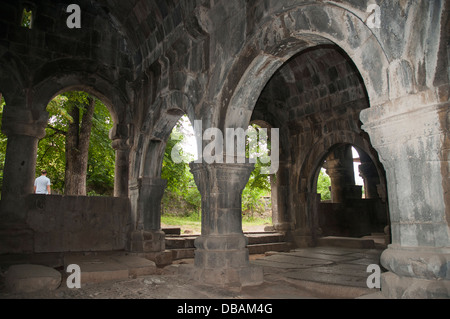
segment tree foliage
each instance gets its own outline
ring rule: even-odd
[[[319,175],[317,183],[317,191],[321,196],[321,200],[329,200],[331,199],[331,195],[330,191],[331,181],[329,176],[325,173],[323,169],[321,169]]]
[[[271,184],[271,178],[274,179],[275,175],[270,176],[261,173],[261,168],[264,166],[270,166],[271,162],[264,164],[261,162],[261,158],[268,155],[271,146],[269,141],[262,138],[264,131],[262,131],[260,126],[254,124],[248,129],[253,131],[256,134],[248,134],[246,145],[246,156],[256,158],[255,168],[250,175],[249,179],[242,193],[242,210],[244,214],[249,213],[253,217],[255,213],[264,213],[267,204],[270,204]]]
[[[175,163],[172,158],[172,150],[177,144],[180,145],[186,137],[183,133],[183,126],[181,120],[174,128],[166,145],[162,170],[162,178],[167,180],[168,182],[165,194],[163,198],[163,211],[168,212],[179,213],[179,211],[186,215],[193,213],[199,214],[201,207],[201,196],[197,188],[192,174],[187,163],[194,159],[181,150],[180,155],[184,160],[179,163]],[[266,209],[267,203],[266,199],[269,198],[270,205],[270,176],[260,173],[263,163],[258,159],[254,169],[251,174],[248,182],[242,193],[242,210],[244,214],[262,213]],[[270,145],[260,145],[256,143],[250,143],[252,138],[258,138],[258,135],[251,135],[247,143],[246,153],[248,157],[251,153],[255,156],[260,155],[270,147]],[[250,149],[252,145],[257,147],[254,149]],[[259,128],[255,126],[256,131]]]
[[[199,214],[201,207],[201,195],[197,188],[192,174],[189,167],[188,162],[193,159],[186,153],[182,149],[177,151],[183,160],[178,163],[173,160],[172,155],[173,148],[180,144],[185,137],[181,130],[182,121],[179,121],[171,133],[166,145],[163,162],[161,177],[167,180],[167,187],[163,199],[163,210],[169,211],[184,210],[182,213],[186,215],[193,213]]]
[[[87,164],[87,175],[86,182],[88,195],[111,195],[114,187],[114,166],[115,156],[114,151],[111,147],[108,133],[113,124],[109,113],[105,105],[99,100],[91,96],[84,92],[67,92],[56,97],[48,104],[47,109],[49,116],[49,121],[46,130],[46,136],[39,141],[36,167],[37,173],[42,169],[46,169],[52,182],[52,188],[59,193],[63,193],[66,186],[65,176],[66,170],[66,137],[70,124],[77,120],[73,118],[75,114],[80,117],[78,121],[83,117],[85,110],[82,106],[88,104],[90,99],[94,99],[95,105],[92,120],[92,125],[90,137]],[[80,112],[73,112],[74,108],[79,108]]]

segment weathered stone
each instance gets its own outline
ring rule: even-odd
[[[320,238],[334,231],[339,235],[366,236],[389,225],[386,244],[403,252],[412,247],[425,257],[424,267],[438,267],[425,254],[426,248],[436,253],[436,258],[445,260],[449,243],[450,206],[449,193],[449,86],[448,5],[446,1],[372,1],[341,0],[338,6],[326,1],[261,0],[173,1],[82,1],[82,29],[72,29],[67,26],[66,2],[43,0],[36,4],[5,0],[0,15],[0,94],[5,100],[2,130],[8,137],[3,174],[0,231],[2,253],[126,250],[150,255],[161,264],[171,261],[172,253],[166,252],[160,223],[162,198],[166,184],[161,178],[164,150],[172,129],[182,114],[187,114],[191,120],[202,120],[202,132],[210,128],[245,128],[252,123],[279,130],[279,170],[272,181],[273,229],[285,234],[287,240],[300,246],[316,245]],[[73,89],[82,89],[100,98],[110,109],[114,125],[110,135],[116,154],[114,195],[124,200],[61,197],[37,198],[32,196],[38,140],[43,137],[48,117],[46,106],[55,95]],[[212,284],[216,277],[221,284],[259,282],[259,272],[249,268],[245,239],[242,234],[241,195],[251,170],[250,166],[202,162],[191,166],[202,197],[202,235],[198,241],[195,259],[199,276]],[[317,191],[317,174],[325,163],[331,176],[333,205],[342,205],[343,216],[326,216]],[[366,198],[359,200],[360,189],[351,178],[353,159],[338,153],[352,145],[360,155]],[[411,266],[407,258],[386,258],[395,276],[424,280],[422,271],[406,275],[403,269]],[[385,289],[394,295],[413,296],[399,292],[406,287],[403,278]],[[20,26],[24,6],[32,8],[31,28]],[[357,203],[367,198],[375,201],[362,205]],[[358,215],[358,207],[372,207]]]
[[[52,268],[40,265],[25,264],[9,266],[5,276],[5,285],[8,290],[15,293],[29,293],[44,290],[55,290],[61,285],[61,273]]]

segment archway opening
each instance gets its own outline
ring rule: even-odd
[[[304,50],[291,57],[272,75],[259,96],[252,112],[251,121],[260,120],[280,129],[279,169],[276,174],[275,199],[272,203],[274,230],[295,233],[294,239],[298,245],[315,245],[318,238],[325,235],[318,219],[318,210],[322,204],[321,200],[327,200],[335,206],[345,202],[340,196],[361,201],[370,193],[374,202],[380,199],[373,190],[379,188],[385,188],[384,171],[366,133],[362,131],[359,115],[362,110],[370,106],[367,92],[361,75],[350,57],[340,48],[334,45],[318,45]],[[339,162],[341,157],[345,159],[346,173],[341,177],[347,182],[332,185],[336,177],[331,177],[331,171],[323,165],[325,160],[328,166],[333,162]],[[369,178],[360,179],[360,167],[372,165],[378,177],[378,182],[365,183]],[[384,197],[379,210],[377,204],[371,204],[371,211],[383,212],[383,226],[376,229],[382,233],[387,223],[387,205]],[[339,229],[341,236],[362,236],[371,234],[362,230],[357,232],[348,230],[344,226]],[[330,149],[336,152],[336,158],[326,158]],[[325,185],[318,191],[319,177]],[[363,160],[372,164],[362,165]],[[344,186],[339,193],[339,184]],[[361,203],[365,205],[369,205],[368,201]]]
[[[339,144],[330,148],[325,156],[321,166],[316,173],[316,188],[322,199],[327,195],[329,197],[317,204],[317,213],[318,233],[319,237],[335,236],[342,237],[362,237],[369,236],[373,237],[378,235],[380,244],[384,244],[384,229],[388,223],[386,205],[378,194],[373,191],[380,187],[380,178],[373,162],[365,151],[350,144]],[[320,185],[325,181],[329,183],[328,190],[324,188],[328,185]]]
[[[180,234],[185,235],[191,234],[196,235],[200,234],[201,230],[201,196],[189,167],[189,163],[198,158],[196,141],[193,127],[187,115],[182,115],[173,128],[167,140],[164,155],[161,172],[161,178],[167,180],[167,185],[161,203],[161,225],[166,234],[172,233],[168,228],[172,228],[179,229]]]
[[[242,193],[242,223],[244,232],[261,232],[272,225],[272,186],[275,182],[275,174],[270,174],[269,169],[272,163],[270,162],[271,142],[270,138],[271,134],[271,126],[261,121],[255,121],[247,127],[246,142],[246,158],[254,160],[255,167],[250,175],[249,179]]]
[[[326,163],[326,159],[320,168],[316,184],[317,192],[320,196],[321,202],[327,202],[332,200],[331,195],[331,177],[327,174]],[[354,181],[354,185],[361,188],[362,194],[362,198],[366,198],[365,190],[364,185],[364,180],[359,172],[359,168],[361,164],[361,161],[359,153],[352,145],[351,149],[353,168],[353,173],[350,172],[350,174],[353,174]]]
[[[68,91],[58,95],[49,102],[46,109],[49,114],[48,123],[46,129],[46,136],[39,141],[37,154],[36,175],[40,175],[41,170],[46,170],[51,182],[51,194],[57,194],[85,196],[113,196],[114,186],[115,152],[111,145],[109,133],[114,124],[108,109],[102,101],[93,95],[82,91]]]

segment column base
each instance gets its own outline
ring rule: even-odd
[[[293,230],[294,228],[293,224],[289,222],[280,222],[278,223],[274,223],[273,226],[274,230],[280,232],[288,232]]]
[[[392,299],[450,299],[450,280],[434,280],[418,278],[399,276],[391,272],[381,274],[381,292],[384,297]]]
[[[263,267],[253,266],[249,264],[249,253],[246,247],[247,243],[247,238],[242,234],[234,234],[236,235],[216,236],[202,236],[196,239],[195,244],[196,248],[194,262],[194,269],[191,275],[192,279],[201,283],[214,285],[240,287],[244,286],[259,285],[263,283]]]
[[[161,268],[172,264],[173,262],[173,258],[172,251],[168,250],[164,250],[166,251],[155,252],[139,253],[130,253],[130,255],[139,257],[147,259],[153,261],[156,265],[157,267]]]
[[[382,265],[389,271],[382,274],[381,288],[383,295],[389,298],[450,298],[450,269],[448,266],[450,263],[450,248],[422,247],[404,247],[396,245],[389,245],[388,249],[383,252],[380,259]]]
[[[197,282],[208,285],[213,285],[223,287],[240,287],[261,285],[264,280],[263,271],[262,267],[248,265],[247,267],[235,268],[224,268],[212,269],[192,267],[191,274],[191,278]]]

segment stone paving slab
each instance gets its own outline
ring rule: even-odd
[[[356,276],[346,275],[341,275],[333,273],[320,272],[311,270],[307,269],[309,270],[285,273],[284,276],[290,278],[300,280],[310,281],[337,285],[354,287],[367,288],[367,284],[366,283],[367,277]]]
[[[89,283],[97,283],[107,281],[128,279],[129,273],[127,266],[116,261],[107,256],[83,256],[76,255],[72,256],[66,256],[64,259],[65,264],[63,269],[67,269],[67,265],[74,264],[80,266],[81,274],[81,285]]]
[[[250,264],[260,266],[267,267],[275,269],[304,269],[309,267],[309,266],[297,264],[287,263],[282,263],[274,261],[264,260],[260,259],[262,260],[258,260],[250,261]]]
[[[379,257],[382,251],[380,250],[370,250],[346,248],[324,247],[314,248],[296,249],[287,253],[282,252],[278,253],[274,253],[269,256],[253,261],[259,265],[265,267],[265,274],[272,276],[277,275],[277,269],[282,271],[283,276],[287,278],[296,280],[319,283],[327,285],[338,285],[348,287],[367,288],[366,281],[370,274],[366,271],[369,264],[379,264]]]
[[[324,260],[336,262],[340,262],[354,260],[358,258],[347,255],[334,255],[322,253],[318,253],[314,250],[308,249],[304,249],[302,250],[295,250],[285,254],[287,254],[295,256],[299,256],[309,258]]]
[[[371,264],[380,264],[380,259],[374,256],[373,258],[364,258],[353,260],[350,262],[353,264],[365,265],[366,267]]]
[[[279,254],[274,254],[263,259],[258,259],[253,261],[253,263],[269,267],[292,268],[302,268],[315,266],[332,264],[332,261],[320,260],[322,259],[307,258],[299,256],[289,255],[290,254],[277,253]]]
[[[362,277],[367,278],[369,274],[369,273],[366,272],[367,266],[363,265],[347,264],[335,264],[337,265],[318,267],[308,269],[312,272],[323,273],[324,273],[340,275],[356,277]]]
[[[330,247],[317,247],[313,248],[298,248],[290,251],[292,252],[308,250],[314,251],[315,253],[319,253],[333,255],[346,255],[358,253],[363,253],[367,251],[367,249],[351,248]]]

